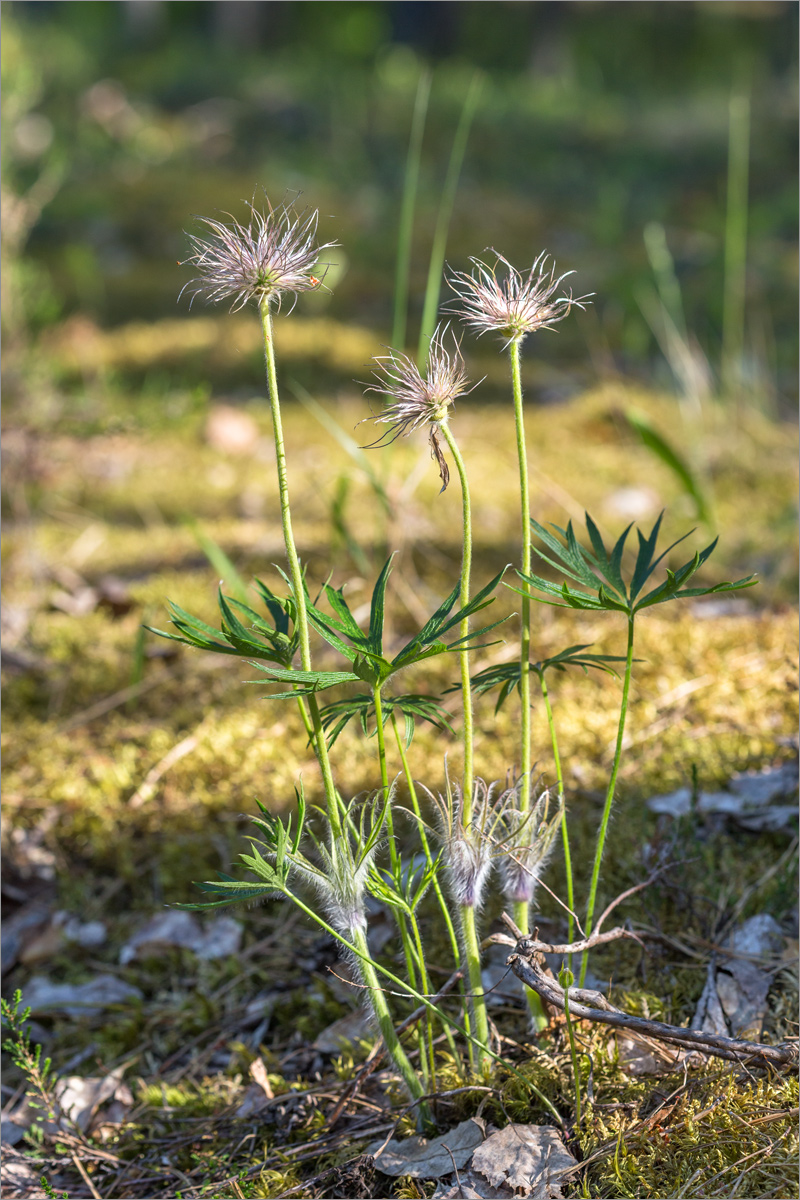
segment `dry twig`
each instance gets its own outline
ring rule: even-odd
[[[769,1063],[777,1067],[797,1065],[798,1047],[795,1041],[772,1046],[670,1025],[628,1014],[616,1008],[598,991],[571,987],[568,993],[570,1015],[574,1018],[592,1021],[630,1030],[638,1034],[731,1061]],[[520,980],[555,1008],[562,1011],[565,1007],[565,991],[556,980],[547,976],[542,967],[542,955],[549,953],[578,953],[618,938],[635,938],[628,930],[616,929],[604,934],[594,934],[584,941],[568,945],[553,945],[525,937],[520,937],[507,963]],[[518,934],[516,927],[507,914],[502,914],[505,924]]]

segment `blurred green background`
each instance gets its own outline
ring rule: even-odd
[[[397,231],[413,108],[422,72],[432,70],[412,252],[408,334],[415,346],[430,252],[452,141],[471,87],[479,88],[447,241],[447,260],[457,269],[491,245],[521,267],[547,248],[561,270],[576,270],[575,289],[596,294],[589,312],[537,341],[536,400],[552,403],[616,372],[678,391],[738,388],[763,411],[791,411],[797,391],[797,132],[796,91],[797,5],[770,0],[707,3],[501,2],[446,3],[328,2],[14,2],[3,3],[4,305],[7,405],[23,401],[31,420],[58,421],[64,406],[31,386],[22,352],[55,325],[79,314],[104,330],[132,321],[188,316],[188,299],[176,305],[193,214],[243,213],[240,202],[265,187],[273,203],[295,198],[320,210],[322,240],[337,239],[332,297],[306,297],[298,312],[368,327],[383,344],[391,339]],[[200,384],[209,362],[162,362],[150,388]],[[220,384],[253,386],[261,373],[257,355],[223,369]]]

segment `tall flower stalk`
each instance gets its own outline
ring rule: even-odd
[[[519,477],[522,540],[521,573],[527,577],[531,568],[530,492],[520,364],[521,343],[528,334],[542,328],[550,328],[567,315],[574,304],[582,308],[582,300],[558,294],[564,275],[556,279],[554,263],[547,271],[547,255],[543,253],[535,260],[526,278],[499,254],[491,267],[477,259],[472,259],[473,273],[455,272],[450,275],[450,285],[460,299],[452,310],[480,334],[492,331],[500,334],[509,353]],[[530,651],[531,641],[531,599],[527,588],[523,588],[520,617],[520,768],[519,811],[524,818],[531,808],[532,770]],[[514,920],[524,935],[529,931],[529,902],[521,897],[514,904]],[[548,1023],[539,997],[528,988],[529,1005],[535,1026],[540,1029]]]
[[[282,296],[320,288],[321,282],[313,273],[321,251],[334,245],[316,246],[317,213],[299,219],[286,207],[263,214],[250,205],[251,216],[247,227],[234,220],[230,226],[214,220],[206,220],[211,238],[192,237],[193,254],[189,258],[200,274],[189,286],[193,293],[215,300],[232,297],[234,311],[252,300],[258,304],[264,347],[267,384],[273,427],[282,528],[292,590],[293,608],[302,672],[312,672],[309,626],[305,584],[292,526],[286,456],[274,348],[272,309],[281,307]],[[335,787],[319,706],[313,690],[306,693],[315,750],[321,771],[330,833],[329,849],[324,854],[328,871],[322,877],[332,899],[332,921],[359,951],[357,961],[378,1024],[389,1051],[414,1098],[422,1096],[422,1086],[394,1032],[393,1021],[368,953],[363,898],[364,883],[351,859],[347,834],[342,827],[341,803]],[[396,851],[391,823],[391,799],[382,751],[383,821],[389,820],[389,840],[395,868]],[[411,983],[415,988],[414,957],[405,923],[400,923]],[[341,895],[351,889],[354,899],[345,918]],[[377,696],[379,738],[383,752],[383,732]],[[429,991],[423,964],[422,990]],[[370,865],[365,855],[363,875]]]
[[[336,243],[316,244],[318,212],[299,216],[286,206],[275,209],[267,202],[267,213],[261,213],[252,203],[247,226],[232,218],[230,225],[211,218],[202,218],[210,234],[204,237],[190,235],[192,252],[186,261],[200,273],[184,289],[213,301],[232,298],[232,311],[238,311],[250,301],[258,303],[264,347],[267,383],[272,419],[283,536],[291,580],[302,670],[311,671],[310,639],[303,576],[293,531],[289,497],[288,476],[274,348],[272,310],[280,308],[285,294],[297,295],[322,287],[321,280],[312,273],[323,250],[333,248]],[[341,833],[339,805],[316,697],[310,693],[307,698],[315,751],[319,762],[329,818],[334,837]]]
[[[391,402],[374,420],[391,426],[375,444],[383,444],[427,426],[432,455],[436,459],[444,492],[449,483],[450,473],[439,439],[440,433],[456,466],[461,487],[462,507],[462,555],[459,598],[464,615],[460,624],[461,645],[459,649],[463,714],[462,733],[463,758],[462,783],[458,791],[461,810],[459,820],[465,830],[471,828],[474,786],[474,724],[469,662],[470,617],[469,613],[472,554],[472,521],[470,493],[464,461],[449,425],[450,410],[457,397],[466,393],[468,382],[458,343],[453,337],[452,350],[444,344],[448,328],[439,326],[431,340],[425,377],[408,355],[392,353],[382,358],[375,373],[379,383],[371,389],[386,396]],[[469,980],[472,1013],[477,1038],[485,1044],[488,1038],[488,1027],[481,975],[475,903],[458,900],[466,974]],[[478,1066],[485,1061],[481,1050],[477,1054]]]

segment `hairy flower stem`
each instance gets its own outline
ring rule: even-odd
[[[431,852],[415,786],[394,712],[391,718],[394,733],[413,810],[416,818],[420,840],[428,869],[432,869],[434,861]],[[460,967],[461,957],[457,938],[447,904],[436,873],[432,878],[432,885],[447,929],[455,965]],[[458,1061],[458,1054],[452,1032],[448,1024],[443,1024],[443,1030],[454,1060]],[[465,1008],[465,1025],[469,1031],[469,1013]],[[465,991],[464,983],[462,978],[460,989],[463,995]]]
[[[463,769],[462,788],[464,825],[468,827],[471,821],[474,784],[474,767],[473,746],[474,740],[472,695],[470,678],[469,651],[463,644],[459,652],[461,673],[463,716]],[[472,531],[470,495],[464,462],[447,421],[443,421],[440,426],[457,468],[461,485],[463,541],[460,595],[460,605],[463,609],[468,605],[470,597],[470,583],[472,556]],[[460,624],[460,637],[464,640],[469,634],[469,617],[465,617]]]
[[[479,1071],[489,1064],[483,1049],[489,1042],[489,1027],[481,971],[481,956],[477,934],[474,905],[461,905],[460,911],[464,949],[464,957],[470,992],[470,1009],[477,1041],[470,1048],[475,1068]]]
[[[394,713],[392,713],[392,724],[407,786],[413,810],[416,817],[420,840],[428,867],[432,867],[433,859],[422,816],[416,789],[409,765],[408,760]],[[459,966],[461,957],[457,938],[448,907],[437,876],[434,875],[432,883],[448,933],[455,964]]]
[[[473,905],[462,905],[460,910],[464,945],[464,952],[471,997],[471,1010],[477,1038],[485,1044],[488,1040],[488,1021],[483,990],[475,909]],[[462,810],[461,819],[465,828],[469,829],[472,819],[474,784],[474,759],[473,755],[474,735],[472,697],[468,649],[463,644],[459,652],[461,673],[463,716],[463,753]],[[462,498],[462,519],[463,539],[460,602],[462,608],[469,604],[472,555],[472,527],[470,494],[464,461],[447,422],[443,420],[441,428],[459,475]],[[459,633],[462,639],[469,635],[469,616],[461,620]],[[479,1050],[476,1056],[476,1066],[480,1069],[486,1062],[485,1056]]]
[[[531,754],[531,699],[530,678],[531,604],[528,584],[523,579],[522,590],[520,637],[520,697],[521,771],[519,801],[519,813],[524,817],[530,809],[532,759]],[[530,497],[520,364],[520,338],[515,338],[509,345],[519,470],[522,531],[522,548],[521,571],[524,577],[531,572],[531,550]],[[538,1030],[544,1029],[548,1023],[541,1000],[533,990],[528,988],[526,992],[533,1025]],[[514,920],[524,936],[529,932],[529,902],[522,900],[514,903]]]
[[[421,994],[370,956],[365,938],[354,944],[322,918],[318,913],[309,907],[294,893],[285,888],[284,895],[326,932],[353,954],[360,962],[368,964],[373,968],[373,977],[377,972],[390,983],[400,988],[410,997],[437,1015],[442,1022],[450,1026],[452,1030],[465,1036],[471,1045],[477,1044],[477,1040],[465,1027],[449,1016],[427,996]],[[479,1046],[488,1057],[500,1064],[531,1091],[554,1118],[560,1127],[564,1127],[563,1119],[551,1101],[527,1078],[485,1043]]]
[[[401,938],[410,983],[415,988],[417,984],[417,970],[420,974],[420,986],[423,992],[430,991],[421,946],[417,957],[405,914],[395,907],[394,912]],[[379,684],[373,687],[373,698],[376,714],[376,732],[383,797],[388,797],[390,789],[385,744],[382,703]],[[397,846],[393,823],[392,805],[387,804],[385,822],[389,848],[392,877],[397,887],[401,886],[402,876],[402,862]],[[418,1027],[420,1058],[423,1070],[426,1071],[426,1057],[422,1030]]]
[[[368,949],[366,936],[362,929],[353,933],[353,944],[358,953],[360,971],[369,992],[370,999],[380,1031],[392,1060],[400,1073],[412,1098],[416,1100],[425,1094],[425,1089],[413,1068],[395,1032],[393,1020],[377,977]],[[430,1122],[430,1113],[424,1101],[419,1107],[421,1120]]]
[[[559,973],[559,981],[564,989],[564,1010],[569,1042],[572,1063],[575,1098],[576,1118],[576,1129],[581,1123],[581,1082],[575,1037],[569,1007],[569,988],[575,980],[570,969]]]
[[[273,426],[283,534],[296,608],[296,624],[299,636],[302,670],[311,671],[310,639],[303,577],[294,539],[290,511],[286,460],[274,350],[272,319],[268,297],[259,304],[265,353],[266,371]],[[313,742],[320,767],[326,799],[328,817],[334,839],[341,835],[339,800],[335,787],[317,700],[313,694],[308,696],[308,705],[313,734]]]
[[[602,857],[622,754],[624,733],[629,697],[633,658],[634,634],[634,614],[628,616],[628,631],[626,664],[615,753],[599,830],[587,907],[586,928],[587,935],[591,935]],[[579,986],[583,987],[588,966],[588,949],[582,954]]]
[[[561,821],[561,828],[565,867],[568,906],[571,911],[568,915],[568,942],[572,943],[574,932],[574,885],[566,813],[563,803],[564,790],[563,785],[563,775],[554,719],[544,672],[540,671],[539,677],[551,740],[556,774],[559,802],[562,806]],[[568,960],[571,969],[571,954]]]

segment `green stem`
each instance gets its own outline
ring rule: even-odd
[[[530,811],[532,762],[531,735],[531,691],[530,680],[531,604],[528,583],[523,579],[520,624],[520,700],[521,770],[519,811],[523,817]],[[509,345],[519,475],[522,534],[521,572],[529,576],[531,569],[530,493],[524,418],[520,358],[520,339],[515,339]],[[541,999],[534,990],[525,988],[533,1025],[536,1030],[543,1030],[549,1023]],[[529,902],[522,900],[513,903],[514,919],[523,936],[529,932]]]
[[[433,1003],[427,996],[422,995],[393,973],[370,957],[366,939],[362,939],[357,945],[349,941],[292,892],[285,888],[283,894],[299,908],[321,928],[352,953],[362,962],[367,963],[377,972],[390,982],[399,987],[408,995],[434,1013],[454,1030],[467,1038],[471,1044],[477,1045],[483,1051],[533,1092],[562,1128],[564,1124],[562,1117],[549,1099],[526,1077],[499,1055],[492,1051],[487,1044],[478,1042],[477,1038]]]
[[[539,676],[544,704],[550,733],[556,773],[559,802],[562,806],[561,827],[565,866],[568,905],[570,910],[568,917],[568,942],[572,943],[574,932],[574,884],[564,798],[563,775],[554,720],[544,673],[540,671]],[[571,954],[568,962],[571,969]]]
[[[433,1042],[433,1018],[430,1010],[426,1010],[426,1023],[425,1036],[423,1037],[421,1027],[419,1027],[420,1041],[420,1063],[423,1074],[426,1091],[431,1092],[436,1091],[435,1060]],[[420,988],[422,993],[428,995],[432,994],[428,975],[425,963],[424,951],[420,932],[415,912],[410,909],[409,918],[417,953],[417,957],[420,973]]]
[[[586,929],[587,937],[591,935],[602,857],[622,754],[624,731],[628,705],[633,658],[634,632],[634,613],[628,615],[628,632],[626,664],[614,760],[606,796],[598,837],[587,907]],[[588,951],[584,951],[582,956],[579,986],[583,988],[588,964]]]
[[[384,724],[380,685],[373,685],[373,698],[376,714],[376,731],[383,798],[389,797],[390,788],[385,745]],[[392,806],[387,804],[385,821],[389,850],[392,876],[395,888],[402,889],[402,864],[394,832]],[[410,983],[415,987],[417,978],[414,950],[405,916],[401,911],[395,910],[395,915],[401,938]],[[421,1057],[424,1061],[423,1047],[421,1043]],[[424,972],[424,959],[420,964]]]
[[[464,904],[460,909],[465,961],[470,993],[470,1006],[476,1037],[476,1045],[475,1065],[479,1071],[487,1064],[483,1048],[489,1041],[488,1019],[481,975],[481,956],[477,934],[474,906]]]
[[[265,353],[266,371],[273,426],[283,534],[296,610],[296,622],[299,638],[302,670],[311,671],[310,639],[303,576],[293,534],[289,501],[287,468],[275,360],[272,321],[269,299],[264,299],[259,306]],[[334,838],[341,834],[339,802],[335,787],[317,700],[310,694],[308,701],[311,725],[314,733],[314,742],[322,776],[327,805],[327,812]]]
[[[481,975],[481,959],[477,933],[474,906],[461,906],[461,919],[465,959],[471,999],[470,1007],[477,1037],[486,1044],[489,1036],[487,1015]],[[474,724],[468,648],[464,644],[459,650],[463,715],[463,733],[462,822],[466,830],[471,827],[474,790]],[[464,462],[446,419],[440,426],[458,471],[462,497],[462,527],[463,531],[460,603],[462,608],[469,604],[472,548],[471,500]],[[469,634],[469,616],[460,621],[460,637],[464,640]],[[485,1063],[485,1058],[479,1050],[476,1064],[480,1069]]]
[[[433,869],[433,860],[413,779],[394,712],[391,716],[392,725],[412,806],[416,819],[421,843],[428,868]],[[446,901],[438,879],[438,874],[432,874],[432,886],[448,931],[454,962],[457,967],[461,965],[461,957],[458,942]],[[444,1023],[443,1027],[453,1059],[457,1061],[458,1055],[450,1026]],[[469,1030],[469,1013],[465,1008],[465,1022]],[[460,985],[461,994],[466,993],[463,978]]]
[[[523,579],[522,588],[520,643],[521,753],[521,772],[520,813],[528,813],[530,806],[531,780],[531,707],[530,684],[530,619],[531,603],[528,583]],[[520,365],[520,340],[513,340],[509,347],[512,381],[520,487],[520,497],[522,528],[522,548],[521,571],[524,577],[531,572],[531,552],[530,497]],[[524,927],[516,921],[524,933],[528,932],[526,908],[526,923]]]
[[[432,868],[434,860],[430,848],[414,782],[394,712],[391,718],[396,741],[413,810],[416,818],[421,843],[428,867]],[[460,965],[461,958],[458,941],[446,901],[437,876],[434,875],[432,883],[448,933],[454,960],[456,966]]]
[[[397,1068],[401,1074],[412,1099],[418,1099],[425,1094],[424,1089],[405,1052],[394,1030],[394,1024],[383,992],[380,987],[372,960],[369,955],[366,936],[362,929],[353,932],[353,942],[360,960],[360,968],[380,1030],[388,1051]],[[430,1120],[430,1114],[425,1103],[419,1107],[422,1120]]]
[[[463,643],[459,653],[461,673],[463,716],[463,753],[464,757],[462,785],[463,811],[463,823],[467,828],[471,821],[474,786],[474,733],[472,695],[470,677],[469,650]],[[463,531],[460,605],[463,609],[469,604],[472,548],[471,500],[464,462],[447,421],[443,421],[440,427],[457,468],[461,485],[462,503],[462,525]],[[464,640],[469,634],[469,616],[460,621],[460,637]]]
[[[569,988],[574,981],[571,970],[559,972],[559,981],[564,989],[564,1009],[569,1041],[573,1072],[576,1112],[576,1127],[581,1124],[581,1085],[577,1052],[573,1027],[569,1007]]]

